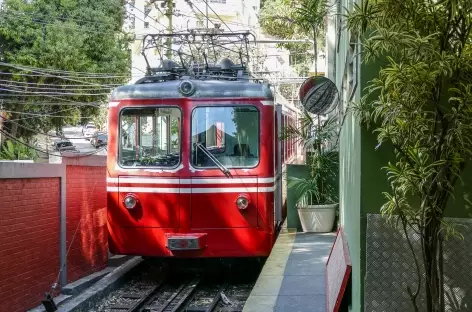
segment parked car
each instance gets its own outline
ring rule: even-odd
[[[82,132],[83,136],[88,140],[89,138],[93,136],[93,135],[97,130],[96,126],[92,123],[89,123],[83,127]]]
[[[75,151],[76,149],[76,148],[69,140],[65,139],[62,139],[55,141],[53,144],[55,150],[60,152],[67,151]]]
[[[93,135],[95,136],[90,140],[91,145],[95,147],[96,148],[107,145],[107,135],[103,133],[99,132],[97,132]]]

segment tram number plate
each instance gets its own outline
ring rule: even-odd
[[[180,237],[176,236],[171,236],[173,237],[168,237],[168,248],[171,250],[194,250],[201,249],[199,237],[192,237],[184,236]]]

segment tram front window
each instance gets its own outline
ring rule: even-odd
[[[121,166],[144,167],[175,167],[179,165],[180,161],[181,135],[181,112],[178,108],[172,107],[153,107],[151,108],[129,108],[123,109],[120,115],[119,148],[119,162]]]
[[[250,106],[235,106],[233,107],[198,107],[194,109],[192,113],[191,128],[192,133],[191,142],[191,162],[194,167],[201,168],[214,168],[219,167],[212,158],[216,158],[217,162],[225,168],[249,168],[257,166],[259,162],[260,144],[259,140],[260,130],[259,112],[256,107]],[[198,148],[198,143],[205,148]],[[207,156],[210,152],[213,157]]]

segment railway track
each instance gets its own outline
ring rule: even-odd
[[[195,312],[214,312],[218,311],[231,312],[240,312],[247,296],[241,295],[229,299],[225,292],[231,290],[228,283],[221,285],[205,285],[200,278],[195,278],[183,282],[179,285],[165,285],[165,280],[159,281],[155,286],[141,294],[133,293],[125,293],[120,296],[127,302],[110,305],[107,310],[115,311],[138,312],[178,312],[182,311]]]
[[[240,280],[212,273],[180,272],[176,274],[169,271],[164,275],[163,270],[158,273],[149,275],[147,286],[142,286],[124,285],[120,291],[112,296],[112,299],[105,302],[95,311],[99,312],[178,312],[182,311],[195,312],[241,312],[245,302],[255,282],[255,278],[249,278],[249,282],[246,278]]]

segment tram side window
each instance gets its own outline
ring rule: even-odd
[[[248,106],[236,106],[234,107],[198,107],[193,111],[192,116],[191,127],[192,131],[191,162],[194,167],[203,168],[201,167],[210,168],[218,167],[212,159],[214,157],[217,161],[227,168],[244,168],[256,166],[259,162],[259,155],[260,151],[259,142],[260,129],[259,112],[256,107]]]
[[[120,116],[119,149],[119,159],[120,165],[126,166],[143,167],[175,167],[180,163],[181,119],[181,112],[178,108],[170,107],[165,108],[161,107],[153,107],[151,108],[127,108],[122,111]]]

